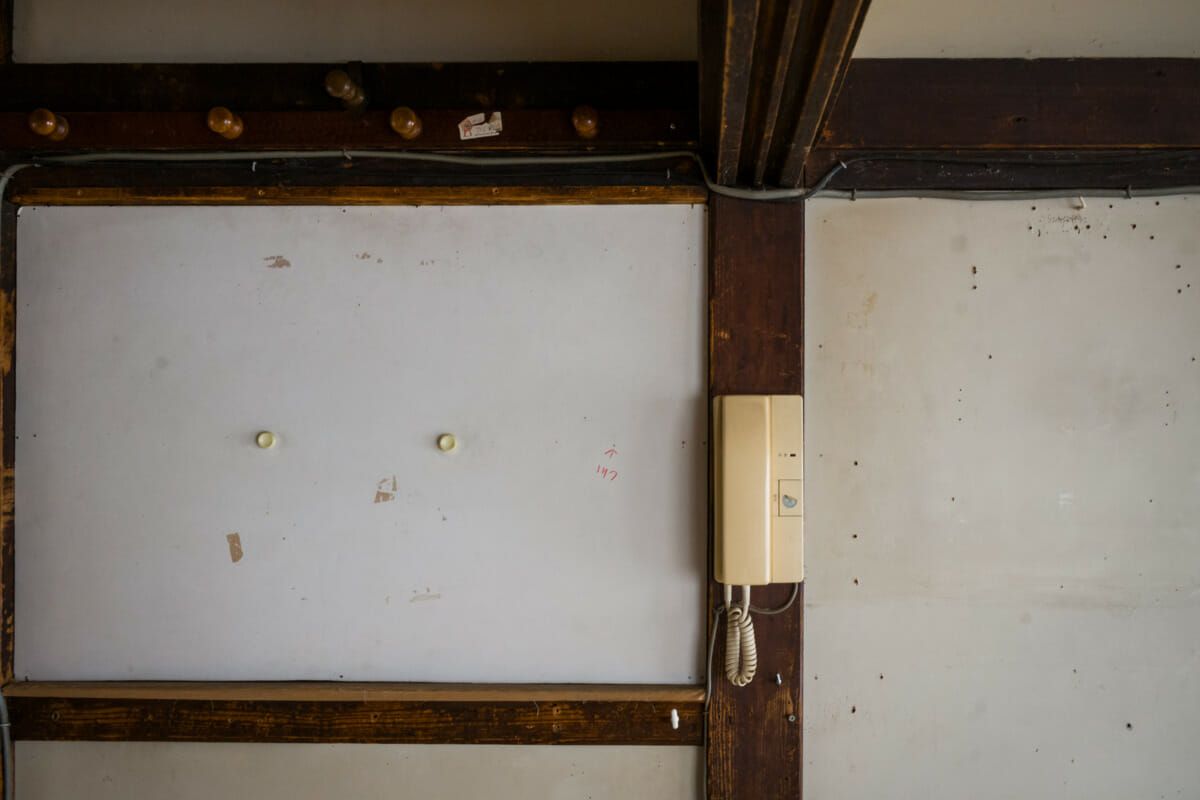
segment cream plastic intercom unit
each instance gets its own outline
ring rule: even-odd
[[[715,579],[722,584],[746,586],[803,581],[803,401],[800,395],[727,395],[714,398],[714,455]]]

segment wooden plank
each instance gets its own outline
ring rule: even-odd
[[[802,0],[763,0],[764,12],[760,16],[760,58],[755,60],[755,90],[751,93],[749,114],[751,130],[747,147],[743,149],[742,162],[739,171],[742,176],[749,175],[753,185],[762,185],[765,180],[775,132],[787,88],[787,78],[803,20],[808,16],[813,5]]]
[[[800,393],[803,389],[803,203],[758,203],[715,196],[710,203],[709,248],[710,270],[710,394],[738,393]],[[707,731],[708,741],[707,775],[710,799],[797,797],[800,793],[802,714],[802,645],[803,591],[786,614],[754,617],[758,650],[758,675],[750,685],[738,689],[726,681],[719,665],[723,663],[723,636],[718,636]],[[752,598],[757,606],[775,606],[787,601],[791,586],[756,587]],[[723,602],[722,586],[710,581],[709,600],[713,607]]]
[[[797,89],[802,86],[802,100],[797,118],[792,122],[787,152],[780,171],[779,184],[785,186],[796,186],[800,184],[803,168],[811,149],[821,133],[821,125],[835,102],[855,45],[862,22],[866,15],[870,0],[830,0],[829,10],[821,29],[819,40],[812,62]]]
[[[760,0],[702,0],[700,7],[701,51],[700,55],[701,93],[700,102],[705,152],[715,158],[715,182],[725,185],[736,184],[744,133],[746,127]]]
[[[15,405],[16,262],[16,205],[5,200],[0,206],[0,680],[7,682],[13,679],[14,627],[14,517]]]
[[[14,672],[14,628],[15,566],[14,558],[15,440],[15,413],[16,251],[17,205],[6,200],[0,200],[0,683],[11,682]],[[6,774],[0,777],[0,792],[12,777]]]
[[[497,62],[432,64],[370,63],[358,65],[371,110],[387,110],[402,105],[421,110],[492,110],[547,109],[570,110],[581,104],[591,105],[603,115],[609,109],[651,110],[665,108],[689,109],[694,118],[697,99],[696,62],[629,62]],[[338,64],[306,63],[160,64],[11,64],[0,68],[0,111],[26,112],[40,106],[69,112],[134,111],[205,111],[217,105],[248,111],[341,110],[341,103],[327,94],[323,86],[326,73]]]
[[[1200,185],[1200,154],[1193,150],[1140,149],[1059,151],[1055,150],[846,150],[817,147],[810,156],[805,182],[811,188],[842,160],[849,165],[829,182],[829,188],[847,190],[951,190],[1130,189],[1136,194],[1137,190]]]
[[[855,59],[850,66],[843,91],[820,138],[820,147],[850,150],[1043,149],[1066,150],[1134,148],[1200,148],[1200,59],[989,59],[967,60],[933,59]]]
[[[46,187],[31,186],[12,193],[12,201],[21,205],[425,205],[522,205],[689,204],[706,202],[707,192],[703,187],[681,185],[677,186],[571,186],[549,187],[527,186],[410,187],[400,186],[267,186],[263,187],[243,186],[114,187],[106,186]]]
[[[58,143],[32,133],[28,124],[28,113],[9,112],[0,114],[0,148],[10,151],[48,154],[87,151],[153,150],[166,151],[341,150],[352,149],[497,151],[502,150],[560,150],[585,152],[677,150],[694,148],[697,142],[696,122],[690,110],[604,111],[596,136],[582,139],[573,128],[570,110],[504,110],[502,134],[462,141],[457,124],[474,110],[418,110],[424,130],[415,140],[406,140],[389,128],[387,111],[370,111],[360,114],[344,111],[237,111],[244,121],[245,133],[232,141],[208,130],[204,112],[80,112],[56,108],[70,123],[70,134]]]
[[[172,681],[86,682],[21,681],[4,686],[5,697],[76,699],[177,700],[327,702],[335,701],[408,702],[615,702],[693,703],[704,701],[704,687],[684,685],[606,684],[477,684],[346,682],[179,682]]]
[[[703,701],[677,702],[590,700],[460,701],[352,700],[332,701],[125,699],[12,696],[9,701],[14,739],[32,740],[383,743],[677,745],[699,746],[704,733]],[[672,727],[670,713],[674,709],[679,717],[678,729]]]
[[[12,63],[13,51],[13,22],[14,0],[0,0],[0,65],[7,65]]]

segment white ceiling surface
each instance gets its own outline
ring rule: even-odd
[[[14,56],[18,62],[291,62],[356,60],[394,62],[534,60],[687,60],[697,58],[696,0],[610,0],[604,3],[564,3],[553,0],[346,0],[340,3],[281,0],[214,0],[204,3],[144,0],[16,0]],[[856,57],[1200,57],[1200,3],[1190,0],[1144,0],[1138,3],[1085,0],[1010,0],[1002,4],[980,0],[873,0],[856,52]]]
[[[1109,0],[1006,0],[998,3],[988,0],[872,0],[854,55],[861,58],[933,58],[1162,57],[1200,57],[1200,3],[1195,0],[1141,0],[1137,2],[1116,2]]]
[[[60,800],[64,798],[174,800],[289,798],[293,800],[323,800],[341,796],[364,800],[405,797],[427,800],[460,800],[464,798],[574,800],[689,800],[699,795],[700,749],[689,747],[593,746],[360,745],[121,742],[21,742],[15,752],[19,796],[25,800]]]
[[[1200,451],[1200,196],[1155,199],[969,203],[908,199],[810,202],[806,221],[806,485],[805,797],[814,800],[882,798],[1147,798],[1200,796],[1200,638]]]

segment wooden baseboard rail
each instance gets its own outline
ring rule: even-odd
[[[674,686],[563,684],[515,685],[309,682],[259,683],[152,682],[13,682],[4,687],[12,721],[13,738],[22,740],[520,744],[699,745],[703,742],[703,686]],[[678,716],[678,728],[672,726],[672,710]]]

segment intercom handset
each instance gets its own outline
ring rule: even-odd
[[[714,397],[714,565],[716,581],[725,584],[728,631],[725,672],[736,685],[745,685],[753,678],[755,663],[753,629],[750,619],[749,586],[783,582],[797,583],[803,580],[803,401],[800,395],[729,395]],[[732,586],[742,586],[742,604],[731,605]]]

